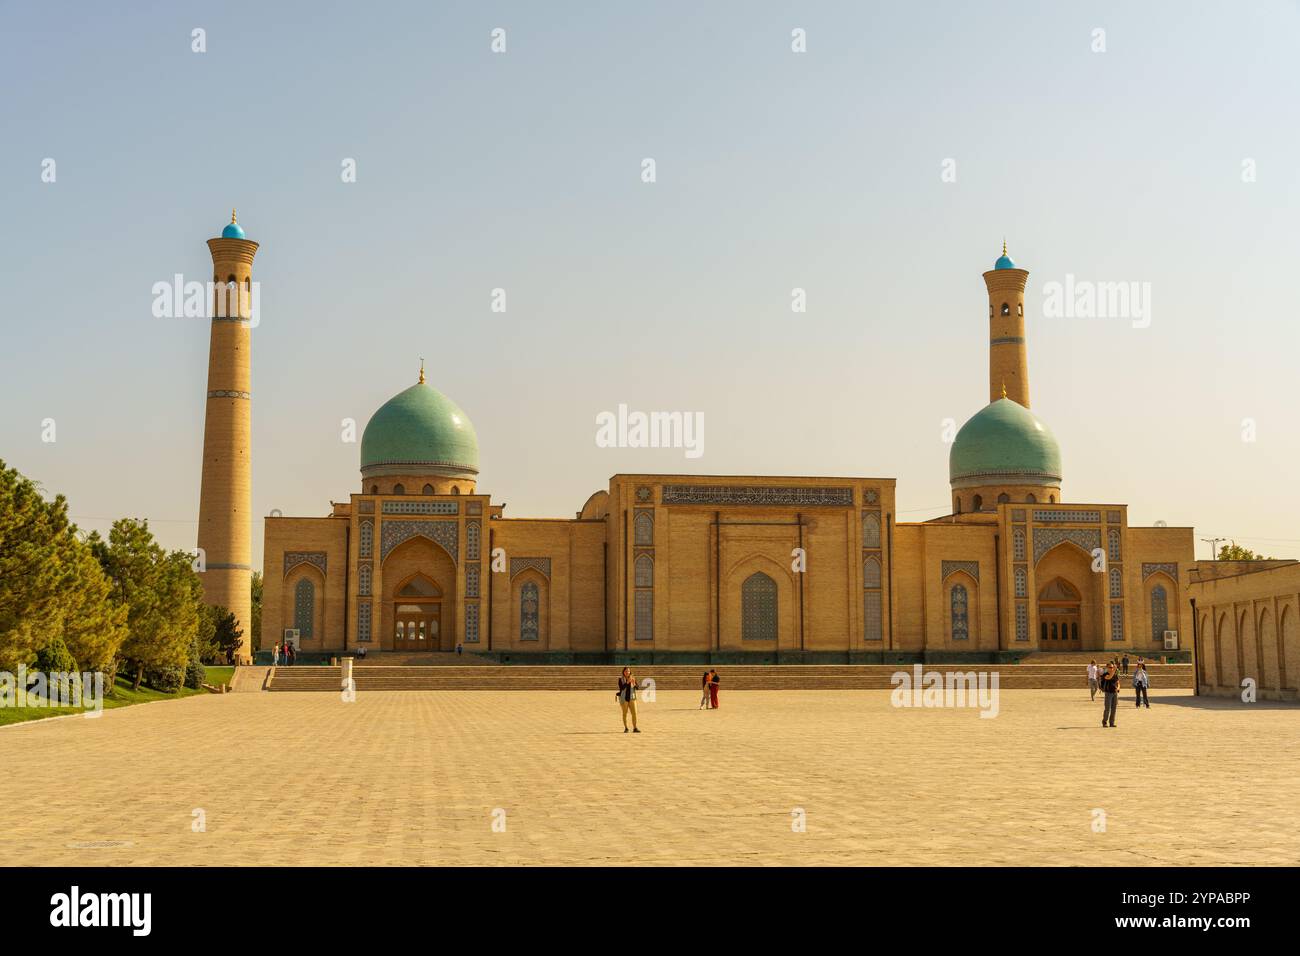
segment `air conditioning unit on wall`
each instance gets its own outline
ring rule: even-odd
[[[1165,650],[1176,650],[1179,648],[1178,631],[1174,630],[1165,630],[1163,633],[1163,645]]]
[[[299,629],[285,628],[283,634],[283,643],[287,644],[291,644],[296,648],[299,644]]]

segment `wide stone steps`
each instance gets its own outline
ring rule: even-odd
[[[599,666],[446,666],[434,667],[367,665],[354,667],[353,674],[357,690],[533,690],[614,691],[620,668]],[[722,690],[865,689],[892,689],[892,676],[902,670],[912,676],[915,671],[908,665],[787,665],[751,666],[718,667]],[[924,668],[924,673],[997,673],[1001,689],[1087,689],[1086,676],[1077,665],[1050,664],[986,665],[938,665]],[[298,666],[275,668],[267,689],[274,691],[339,691],[342,681],[342,667]],[[653,679],[658,690],[700,690],[702,666],[647,666],[634,669],[639,680]],[[1186,664],[1152,665],[1148,668],[1153,689],[1192,688],[1192,669]],[[1131,690],[1130,677],[1121,679],[1121,691]]]
[[[470,653],[458,655],[454,652],[382,652],[367,657],[354,659],[354,666],[367,668],[393,666],[406,667],[449,666],[464,667],[501,666],[491,659]]]

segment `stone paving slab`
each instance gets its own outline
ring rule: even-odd
[[[613,692],[370,692],[347,704],[331,693],[209,695],[0,729],[0,757],[8,778],[0,805],[0,851],[7,863],[111,865],[590,864],[639,865],[746,864],[1143,865],[1297,864],[1300,854],[1300,707],[1195,698],[1185,691],[1154,692],[1150,711],[1122,703],[1116,730],[1100,728],[1100,705],[1076,690],[1004,691],[996,719],[981,719],[975,709],[895,709],[888,691],[725,691],[719,711],[699,712],[696,692],[666,691],[640,705],[643,734],[623,734]],[[1096,809],[1106,812],[1106,833],[1091,830]],[[792,832],[795,810],[806,814],[807,832]],[[195,809],[203,809],[207,832],[192,831]],[[493,832],[494,810],[504,810],[505,832]]]

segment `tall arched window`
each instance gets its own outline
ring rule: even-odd
[[[654,528],[653,519],[649,512],[642,511],[637,514],[634,520],[634,544],[641,546],[652,546],[654,542]]]
[[[864,587],[871,588],[877,588],[881,587],[882,576],[880,562],[874,557],[870,557],[864,563]]]
[[[1001,306],[1001,316],[1010,316],[1010,308],[1009,304],[1004,302]]]
[[[977,494],[974,497],[972,505],[972,511],[978,511],[982,510],[982,496]]]
[[[423,487],[422,494],[427,495],[432,495],[435,493],[432,484],[426,483]]]
[[[1026,503],[1037,503],[1037,498],[1032,492],[1026,496]]]
[[[1000,493],[997,498],[997,502],[1000,504],[1005,503],[1009,503],[1010,499],[1009,494],[1005,493]]]
[[[481,533],[479,522],[475,520],[467,522],[466,531],[466,539],[467,559],[471,561],[477,561],[480,559]]]
[[[1016,597],[1027,597],[1027,573],[1025,568],[1017,568],[1014,573],[1014,592]]]
[[[1017,528],[1013,533],[1013,559],[1019,561],[1025,560],[1026,549],[1025,540],[1025,533],[1023,529]]]
[[[877,512],[865,512],[863,516],[863,548],[876,549],[881,547],[881,526],[880,517]]]
[[[373,522],[369,520],[365,520],[360,523],[359,534],[359,556],[364,557],[370,557],[372,554],[373,542]]]
[[[520,641],[538,641],[540,628],[540,592],[537,584],[530,581],[522,586],[520,594]]]
[[[1111,529],[1108,533],[1108,554],[1107,556],[1109,561],[1121,561],[1120,531],[1116,529]]]
[[[399,483],[394,485],[393,492],[394,495],[404,495],[405,493],[404,484]]]
[[[969,622],[968,593],[965,585],[957,584],[951,590],[950,604],[952,641],[965,640],[969,639]]]
[[[300,580],[295,587],[295,601],[294,626],[299,632],[299,639],[309,639],[313,637],[314,627],[314,598],[315,590],[314,583],[309,579],[305,578]]]
[[[882,602],[882,593],[881,589],[882,575],[880,562],[873,556],[866,559],[863,566],[864,592],[864,639],[870,641],[883,640]]]
[[[360,565],[358,576],[359,595],[365,596],[371,594],[372,580],[372,566],[368,563]]]
[[[742,640],[777,640],[777,586],[774,580],[762,572],[756,572],[748,577],[742,584],[741,593],[742,605],[741,612]]]
[[[1112,641],[1122,641],[1124,638],[1123,625],[1123,604],[1116,603],[1111,606],[1111,637]]]
[[[1152,590],[1150,595],[1151,605],[1151,632],[1153,642],[1162,642],[1164,631],[1168,629],[1168,615],[1167,592],[1162,585],[1157,584]]]
[[[1122,597],[1122,574],[1120,568],[1112,567],[1108,571],[1110,596],[1112,598],[1118,598]]]
[[[647,554],[642,554],[635,560],[634,583],[635,587],[653,587],[653,559]]]

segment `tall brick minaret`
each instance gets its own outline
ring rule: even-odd
[[[203,550],[206,568],[201,575],[205,603],[223,606],[234,613],[244,634],[238,656],[240,663],[250,663],[251,631],[251,389],[250,342],[251,268],[259,243],[247,240],[232,211],[231,223],[224,228],[221,237],[207,240],[213,262],[214,294],[211,327],[197,547]]]
[[[1029,273],[1017,267],[1008,255],[1004,240],[1002,256],[996,261],[994,269],[983,273],[990,304],[989,401],[994,402],[1003,397],[1009,398],[1026,408],[1030,407],[1024,316],[1024,294]]]

